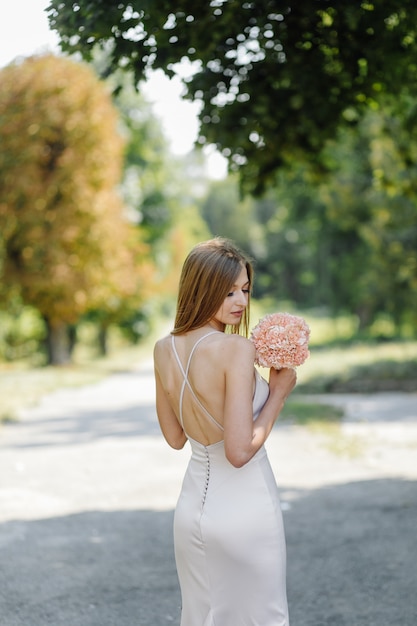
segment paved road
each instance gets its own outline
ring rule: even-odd
[[[137,371],[117,374],[95,385],[60,391],[46,396],[39,406],[23,412],[19,421],[0,430],[0,626],[164,626],[179,623],[179,594],[174,565],[171,528],[174,507],[189,451],[173,452],[160,437],[154,410],[154,390],[151,370],[145,363]],[[321,398],[345,406],[346,419],[341,429],[313,430],[287,424],[275,428],[267,448],[281,489],[288,546],[288,587],[292,626],[417,626],[417,394],[379,394],[372,396],[334,396]]]

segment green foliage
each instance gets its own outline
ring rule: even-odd
[[[257,259],[255,295],[292,302],[297,308],[322,307],[334,313],[353,312],[359,321],[359,332],[369,328],[384,314],[395,324],[397,333],[417,326],[417,274],[416,165],[417,159],[416,42],[417,5],[411,1],[381,0],[371,3],[297,1],[283,6],[269,0],[256,3],[233,0],[226,2],[168,4],[162,1],[112,4],[96,0],[85,6],[52,0],[49,10],[50,24],[59,32],[64,50],[81,52],[88,59],[100,45],[110,57],[109,72],[121,67],[144,79],[148,67],[161,68],[169,74],[175,73],[177,63],[187,58],[192,64],[187,82],[188,98],[202,100],[200,144],[213,143],[228,157],[231,170],[240,170],[245,188],[255,192],[268,191],[256,200],[240,197],[235,180],[213,186],[201,210],[212,233],[229,236]]]
[[[417,174],[414,157],[417,150],[417,137],[409,130],[414,110],[407,98],[389,102],[365,114],[354,131],[346,129],[327,145],[322,155],[329,175],[318,179],[312,170],[300,164],[294,164],[292,171],[282,170],[277,177],[277,185],[260,198],[240,198],[236,181],[229,179],[213,186],[202,208],[203,215],[214,234],[224,234],[233,238],[256,259],[255,297],[290,303],[298,309],[320,308],[339,316],[343,313],[354,314],[358,323],[356,332],[367,331],[384,316],[394,326],[396,335],[415,336],[417,325]]]
[[[235,176],[230,176],[224,180],[213,182],[210,186],[207,194],[201,206],[201,213],[209,228],[212,235],[228,237],[248,253],[254,254],[257,246],[258,237],[262,232],[256,212],[256,205],[250,197],[241,198],[239,191],[238,182]]]
[[[118,110],[126,142],[124,161],[122,188],[125,201],[130,211],[130,218],[139,225],[147,243],[152,244],[166,235],[172,227],[174,215],[172,187],[169,182],[173,167],[166,140],[162,132],[160,124],[152,112],[151,106],[134,87],[130,76],[119,71],[106,80],[114,94],[114,103]]]
[[[106,82],[113,94],[113,101],[118,110],[125,143],[124,168],[121,189],[130,220],[135,224],[147,245],[156,270],[153,276],[152,286],[140,311],[136,309],[127,311],[127,315],[120,319],[120,326],[135,342],[140,336],[139,327],[143,327],[149,300],[173,297],[176,292],[181,262],[195,242],[209,236],[198,209],[197,200],[201,192],[193,184],[197,172],[203,169],[200,153],[194,152],[186,157],[174,156],[170,151],[159,120],[154,114],[150,105],[133,85],[132,72],[118,70],[111,75],[109,67],[109,56],[107,52],[94,50],[93,65],[98,74],[106,78]]]
[[[186,58],[192,63],[193,74],[186,81],[188,98],[202,101],[200,143],[214,143],[229,159],[231,170],[240,170],[248,188],[260,192],[273,180],[276,170],[295,159],[308,157],[316,163],[318,153],[326,141],[334,136],[339,125],[355,123],[365,107],[376,101],[385,93],[398,94],[408,85],[415,85],[417,74],[415,25],[417,21],[417,6],[413,0],[377,0],[370,2],[294,0],[285,4],[269,0],[250,2],[240,0],[168,3],[164,0],[120,2],[98,0],[64,3],[60,0],[51,0],[48,12],[51,27],[58,31],[64,51],[79,52],[88,60],[98,44],[111,55],[112,69],[122,67],[133,71],[137,79],[144,78],[147,68],[161,68],[168,74],[175,73],[176,64]]]
[[[117,130],[117,116],[108,95],[90,69],[68,60],[48,56],[28,59],[20,65],[6,67],[1,73],[0,131],[1,135],[0,162],[0,220],[4,259],[3,278],[8,285],[18,285],[24,301],[38,309],[43,316],[55,321],[72,323],[92,305],[137,287],[127,275],[129,259],[126,249],[128,227],[122,216],[123,206],[116,192],[121,173],[122,142]]]
[[[68,359],[66,347],[59,356],[52,351],[59,338],[65,342],[66,326],[77,322],[86,311],[99,308],[113,319],[118,316],[128,300],[138,306],[152,278],[152,266],[139,231],[133,229],[124,217],[124,206],[117,189],[121,177],[123,142],[118,130],[118,116],[106,89],[87,65],[49,55],[27,59],[22,63],[8,66],[1,71],[0,92],[0,230],[1,293],[6,301],[18,295],[22,301],[38,310],[47,325],[51,359]]]
[[[13,361],[25,359],[31,357],[39,351],[41,342],[45,340],[45,328],[43,322],[38,313],[35,309],[15,304],[8,312],[0,311],[0,361]]]
[[[338,279],[335,304],[354,311],[359,315],[362,328],[370,326],[382,311],[389,315],[399,330],[404,324],[416,321],[417,299],[417,210],[415,200],[417,192],[416,166],[413,161],[417,138],[412,136],[406,129],[410,115],[406,101],[401,107],[397,100],[395,111],[388,101],[384,107],[376,111],[369,111],[358,126],[356,133],[346,132],[340,134],[338,142],[328,146],[326,157],[332,175],[321,185],[320,196],[326,207],[326,214],[333,230],[339,233],[338,254],[333,255],[334,277]]]

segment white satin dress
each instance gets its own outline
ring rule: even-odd
[[[236,468],[226,459],[223,441],[206,446],[190,438],[192,453],[185,475],[174,518],[174,539],[176,563],[182,598],[181,626],[289,626],[286,590],[286,549],[283,522],[276,482],[264,446],[259,450],[249,462],[240,468]],[[208,333],[199,339],[194,346],[184,370],[175,347],[175,341],[172,335],[172,346],[183,377],[180,401],[180,418],[183,423],[182,408],[184,393],[191,393],[206,419],[213,421],[223,430],[202,405],[188,381],[188,372],[193,354],[199,343],[212,333]],[[258,416],[269,394],[268,384],[256,371],[256,385],[253,400],[254,420]]]

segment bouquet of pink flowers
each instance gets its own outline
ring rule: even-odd
[[[273,313],[263,317],[253,329],[250,338],[256,347],[255,364],[263,367],[279,369],[284,368],[293,368],[304,363],[309,354],[308,344],[311,330],[303,318],[287,313]]]

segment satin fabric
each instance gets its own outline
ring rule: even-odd
[[[223,441],[207,446],[189,438],[192,451],[174,516],[174,535],[175,557],[182,598],[181,626],[289,626],[286,586],[286,552],[283,522],[277,487],[265,448],[261,448],[249,462],[240,468],[236,468],[226,459]],[[267,382],[256,372],[256,383],[253,404],[254,419],[256,419],[268,396],[269,390]],[[188,372],[191,356],[184,372]]]

